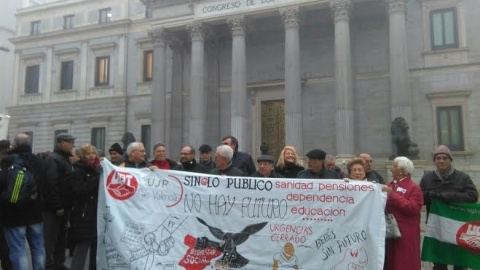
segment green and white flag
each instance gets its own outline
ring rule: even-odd
[[[438,200],[434,200],[431,205],[422,250],[422,261],[426,261],[444,264],[460,266],[476,269],[480,269],[480,204],[466,203],[453,203],[447,204]]]

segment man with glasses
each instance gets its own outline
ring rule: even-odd
[[[192,146],[186,146],[182,148],[180,155],[180,160],[181,164],[176,166],[174,170],[186,171],[200,173],[208,173],[206,168],[202,165],[196,162],[195,155],[195,150]]]
[[[372,169],[372,165],[373,161],[371,157],[368,153],[363,153],[359,155],[365,162],[365,167],[366,177],[368,181],[383,184],[385,184],[385,182],[382,176],[377,172]]]
[[[121,164],[120,167],[137,168],[145,168],[149,167],[150,169],[154,169],[152,168],[155,167],[147,163],[146,158],[146,152],[143,143],[139,142],[133,142],[128,145],[128,146],[126,150],[127,158],[124,163]]]
[[[75,146],[75,137],[66,133],[60,133],[56,138],[57,144],[53,152],[48,157],[46,169],[46,180],[42,190],[44,195],[44,207],[43,211],[44,223],[44,231],[46,259],[46,269],[62,270],[68,268],[64,265],[65,259],[66,241],[68,217],[71,204],[69,191],[69,187],[73,174],[73,168],[69,159]]]

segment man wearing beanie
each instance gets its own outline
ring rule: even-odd
[[[110,157],[110,162],[113,164],[118,166],[123,163],[123,153],[124,153],[121,146],[117,143],[115,143],[110,147],[109,151]]]
[[[328,169],[325,165],[326,152],[320,149],[313,149],[306,154],[307,160],[308,169],[301,171],[297,174],[297,178],[312,179],[340,179],[340,176],[334,171]]]
[[[478,200],[478,191],[469,175],[453,168],[452,164],[453,158],[452,154],[448,147],[444,145],[438,146],[433,155],[433,159],[435,164],[435,168],[433,171],[425,173],[421,180],[420,185],[424,198],[424,203],[427,207],[427,219],[428,217],[429,209],[432,199],[439,199],[446,202],[463,202],[476,203]],[[448,270],[447,265],[439,264],[434,264],[433,270]],[[453,270],[459,270],[466,269],[459,266],[454,266]]]

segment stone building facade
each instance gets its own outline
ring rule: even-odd
[[[70,0],[22,10],[17,13],[19,24],[14,42],[16,47],[13,105],[9,107],[11,134],[21,131],[33,132],[35,150],[51,149],[56,131],[67,130],[77,136],[79,143],[103,141],[103,149],[120,140],[124,131],[131,131],[136,137],[150,143],[162,142],[168,146],[172,157],[177,158],[182,145],[219,144],[222,137],[232,134],[240,140],[240,149],[258,157],[260,144],[267,141],[274,155],[286,144],[295,146],[302,155],[312,148],[321,148],[341,158],[347,158],[361,152],[371,152],[379,169],[386,174],[385,163],[392,150],[390,129],[393,118],[404,117],[409,125],[411,138],[419,145],[420,159],[427,160],[424,169],[432,169],[431,153],[439,143],[452,146],[456,167],[480,177],[479,113],[480,93],[480,39],[476,33],[480,3],[475,0],[166,0]],[[38,75],[38,91],[26,93],[26,71]],[[74,72],[71,80],[63,79],[70,66]],[[32,27],[39,27],[40,31],[32,34]],[[72,88],[64,90],[63,83]]]

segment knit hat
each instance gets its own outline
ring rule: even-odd
[[[124,155],[122,154],[124,153],[121,147],[118,143],[115,143],[110,147],[109,152],[114,151],[120,154],[120,155]]]
[[[439,145],[434,152],[433,156],[433,160],[437,154],[446,154],[452,162],[453,160],[452,154],[449,148],[445,145]]]

